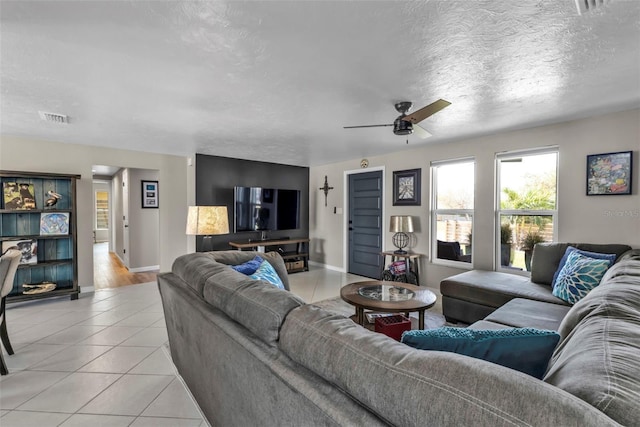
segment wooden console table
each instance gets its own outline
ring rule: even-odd
[[[310,239],[306,238],[296,238],[292,239],[253,240],[238,242],[229,242],[229,245],[239,250],[256,250],[260,252],[277,251],[282,257],[285,263],[288,273],[293,273],[303,271],[308,271],[308,264],[309,254],[307,249]],[[285,247],[289,245],[295,245],[295,250],[287,250]]]

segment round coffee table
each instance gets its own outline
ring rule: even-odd
[[[400,312],[404,313],[415,312],[419,314],[418,329],[424,329],[424,312],[436,303],[436,295],[423,287],[403,283],[387,281],[364,281],[350,284],[341,288],[340,296],[346,302],[355,306],[357,323],[364,326],[365,318],[364,309],[380,312]]]

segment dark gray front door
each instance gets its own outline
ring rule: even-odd
[[[349,174],[349,253],[348,272],[366,277],[379,278],[381,268],[380,264],[381,260],[380,253],[382,249],[382,190],[383,186],[382,171],[375,171],[365,173]]]

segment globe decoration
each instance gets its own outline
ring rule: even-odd
[[[398,249],[395,253],[407,253],[403,249],[408,246],[409,238],[407,234],[403,232],[399,232],[393,235],[392,241],[393,243]]]
[[[393,243],[398,249],[393,253],[404,254],[408,253],[403,249],[409,245],[409,237],[406,233],[411,233],[415,230],[413,228],[412,217],[407,215],[395,215],[390,217],[390,231],[395,233],[392,239]]]

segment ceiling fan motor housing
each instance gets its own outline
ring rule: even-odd
[[[403,119],[404,115],[397,117],[394,123],[393,131],[395,135],[408,135],[413,133],[412,123]]]

